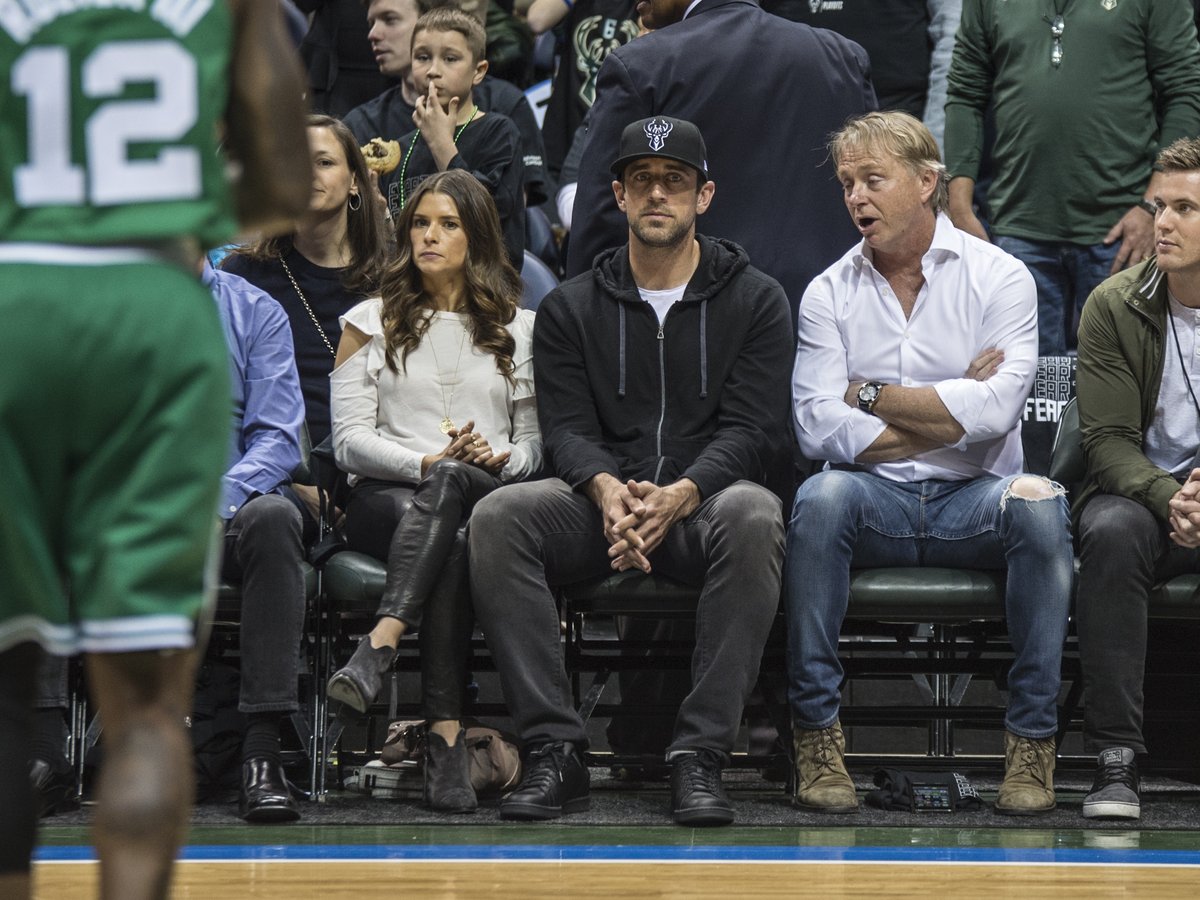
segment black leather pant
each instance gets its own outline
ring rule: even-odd
[[[480,468],[454,460],[441,460],[432,467],[416,487],[363,478],[353,487],[347,507],[346,534],[349,547],[387,562],[387,581],[377,614],[399,619],[418,634],[421,660],[423,715],[433,721],[461,718],[469,669],[470,640],[474,621],[467,566],[466,522],[476,503],[501,485],[500,481]]]

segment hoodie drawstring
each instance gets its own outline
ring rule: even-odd
[[[701,369],[700,373],[701,383],[700,398],[703,399],[707,398],[707,349],[706,326],[706,319],[708,299],[704,299],[701,303],[700,322],[700,365]]]
[[[625,395],[626,373],[626,310],[623,302],[618,302],[619,314],[619,376],[618,397],[622,399]]]

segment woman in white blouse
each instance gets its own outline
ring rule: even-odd
[[[533,312],[519,309],[520,277],[507,261],[498,215],[488,191],[466,172],[451,169],[423,181],[397,220],[398,255],[382,277],[380,298],[364,301],[345,314],[331,385],[334,448],[340,466],[351,475],[352,487],[345,517],[348,546],[387,561],[387,579],[376,626],[327,685],[328,696],[364,712],[378,692],[401,635],[419,629],[424,713],[430,724],[427,743],[425,800],[434,809],[466,811],[476,808],[460,721],[466,685],[469,644],[473,623],[463,530],[474,503],[504,483],[528,478],[541,467],[542,451],[535,406],[531,352]]]

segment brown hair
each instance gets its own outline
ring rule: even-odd
[[[398,253],[381,278],[382,320],[389,368],[397,372],[396,356],[403,368],[409,353],[416,349],[430,324],[430,305],[419,269],[414,262],[411,234],[414,215],[422,197],[437,192],[453,200],[467,240],[465,269],[466,299],[464,311],[468,314],[472,344],[495,355],[497,370],[511,383],[515,383],[512,355],[516,344],[506,327],[515,317],[522,291],[520,277],[509,261],[503,241],[498,212],[488,191],[470,173],[452,168],[423,180],[398,217],[396,224]]]
[[[852,150],[881,152],[900,159],[915,175],[930,169],[938,177],[931,199],[935,212],[948,208],[948,176],[933,135],[924,124],[910,114],[899,111],[869,112],[848,120],[841,130],[832,135],[828,147],[835,166],[839,166],[845,155]]]
[[[417,36],[421,31],[456,32],[463,36],[475,63],[485,59],[487,38],[485,30],[479,19],[454,5],[436,6],[420,16],[413,29],[412,46],[416,44]]]
[[[356,139],[340,119],[320,114],[310,114],[307,119],[307,127],[329,129],[341,147],[354,178],[361,204],[356,210],[347,206],[347,238],[351,253],[350,263],[342,270],[342,283],[348,290],[362,294],[372,293],[378,289],[381,271],[386,263],[389,251],[386,234],[379,224],[383,214],[377,192],[372,189],[367,167]],[[240,255],[259,260],[281,259],[292,239],[292,235],[283,235],[259,240],[235,250],[233,255]]]
[[[1174,172],[1200,170],[1200,138],[1179,138],[1158,154],[1154,167],[1155,171]]]

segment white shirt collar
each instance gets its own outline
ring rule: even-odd
[[[960,258],[963,253],[963,234],[959,232],[945,212],[939,212],[936,217],[934,234],[930,246],[922,257],[923,261],[929,258],[931,253],[938,251]],[[864,239],[852,250],[852,260],[856,270],[861,270],[863,263],[872,261],[872,252]]]

